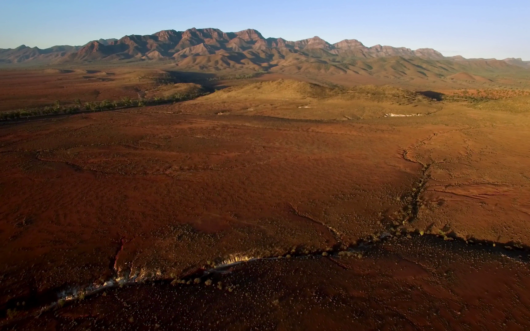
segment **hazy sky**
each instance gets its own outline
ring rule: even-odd
[[[167,0],[0,0],[0,48],[14,48],[22,44],[44,48],[54,45],[82,45],[92,40],[102,38],[117,38],[132,34],[151,34],[164,29],[183,30],[194,27],[198,28],[215,27],[227,32],[253,28],[258,30],[266,37],[282,37],[289,40],[298,40],[318,36],[332,43],[345,39],[358,39],[368,47],[377,44],[408,47],[413,49],[425,47],[437,49],[447,56],[460,55],[467,57],[493,57],[497,58],[520,57],[530,61],[530,35],[528,31],[530,15],[530,0],[449,0],[441,1],[421,0],[362,0],[308,0],[302,1],[284,0],[246,1],[232,0],[191,0],[187,1]]]

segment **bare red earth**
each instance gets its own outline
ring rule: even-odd
[[[519,329],[527,327],[528,313],[524,304],[528,299],[526,250],[512,260],[481,250],[469,252],[449,239],[488,240],[488,245],[507,246],[506,252],[530,245],[530,175],[528,114],[474,108],[461,104],[430,102],[404,105],[388,102],[316,99],[286,92],[276,99],[217,94],[186,103],[39,119],[3,124],[0,129],[0,307],[4,324],[27,329],[112,326],[141,328],[181,326],[193,329],[215,328],[303,329],[356,328],[446,328],[455,324],[486,329]],[[147,287],[130,287],[44,314],[42,319],[16,319],[27,312],[22,303],[31,298],[54,300],[62,289],[103,283],[117,276],[141,275],[145,279],[172,279],[192,274],[201,268],[233,258],[309,255],[356,245],[359,241],[397,235],[418,232],[447,238],[442,247],[416,241],[389,241],[375,256],[359,260],[340,257],[256,262],[225,279],[237,286],[232,295],[209,287],[174,289],[165,283]],[[384,117],[387,112],[422,115],[411,117]],[[270,317],[251,322],[254,315]]]

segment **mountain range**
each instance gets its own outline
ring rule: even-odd
[[[101,39],[90,42],[83,46],[56,46],[45,49],[23,46],[13,49],[0,49],[0,63],[5,65],[24,63],[62,64],[67,63],[120,62],[147,61],[170,61],[180,68],[186,69],[218,71],[228,69],[240,69],[256,71],[281,72],[322,72],[334,74],[349,73],[363,74],[372,70],[374,66],[384,66],[391,69],[391,76],[407,75],[410,70],[414,70],[417,75],[443,77],[462,72],[472,73],[474,68],[493,70],[507,68],[530,69],[530,62],[514,59],[497,60],[493,59],[466,59],[460,56],[446,57],[434,49],[425,48],[414,50],[407,48],[376,45],[369,48],[356,39],[345,40],[332,44],[318,37],[296,41],[289,41],[282,38],[264,38],[258,30],[250,29],[237,32],[224,32],[215,28],[199,29],[193,28],[185,31],[164,30],[151,35],[131,35],[116,39]],[[476,77],[471,74],[467,79]]]

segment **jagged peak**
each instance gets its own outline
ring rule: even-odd
[[[118,42],[118,39],[113,38],[105,39],[101,38],[98,40],[97,41],[104,45],[108,45],[113,43]]]
[[[265,39],[260,32],[254,29],[247,29],[235,33],[237,36],[246,41],[250,41],[250,40],[254,41],[263,40]]]
[[[355,39],[346,39],[344,40],[343,40],[334,44],[333,45],[338,48],[342,48],[346,49],[353,48],[361,48],[366,46],[361,42]]]
[[[177,31],[173,29],[168,29],[170,30],[162,30],[154,34],[156,36],[164,36],[177,35],[178,33]]]
[[[127,35],[118,40],[120,41],[137,41],[143,38],[145,36],[133,34],[131,35]]]
[[[421,48],[414,51],[414,52],[417,56],[424,57],[445,58],[444,57],[440,52],[439,52],[431,48]]]
[[[257,30],[249,28],[238,32],[227,32],[214,28],[199,28],[194,27],[183,31],[177,31],[172,29],[162,30],[150,35],[128,35],[119,39],[102,39],[93,41],[82,47],[53,47],[45,50],[46,54],[56,53],[59,57],[81,51],[93,52],[99,50],[110,55],[120,53],[139,54],[144,55],[153,50],[159,50],[162,56],[169,57],[186,48],[205,43],[204,47],[200,45],[197,49],[208,46],[207,50],[213,54],[221,52],[243,52],[249,49],[278,52],[284,52],[288,50],[292,53],[301,52],[301,56],[325,56],[320,51],[328,52],[332,54],[365,58],[382,57],[394,57],[401,56],[405,58],[417,57],[433,59],[441,59],[445,58],[440,52],[429,48],[423,48],[412,50],[408,48],[379,45],[367,47],[357,39],[347,39],[331,44],[318,36],[296,41],[289,41],[282,38],[266,38]],[[25,56],[33,50],[39,52],[39,48],[30,48],[25,45],[21,45],[15,50],[10,50],[10,56],[19,51],[21,57]],[[505,59],[505,63],[525,62],[519,59]],[[292,62],[297,60],[291,58]]]
[[[101,49],[102,46],[104,46],[103,44],[96,40],[95,40],[88,43],[79,50],[79,53],[95,52]]]
[[[177,32],[176,30],[172,29],[167,29],[165,30],[161,30],[154,34],[154,35],[169,34],[176,34]]]
[[[175,41],[181,37],[182,33],[175,30],[162,30],[158,32],[153,35],[160,41],[166,42]]]
[[[99,46],[103,44],[99,41],[97,40],[93,40],[95,41],[92,41],[86,44],[85,46]]]

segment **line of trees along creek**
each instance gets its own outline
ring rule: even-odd
[[[50,115],[73,114],[85,112],[97,112],[121,109],[166,104],[179,102],[193,99],[208,94],[205,92],[193,92],[186,94],[175,94],[169,97],[156,97],[145,99],[141,98],[137,99],[133,99],[126,97],[115,101],[104,100],[100,102],[87,102],[83,104],[79,99],[72,104],[63,105],[60,101],[56,101],[53,105],[28,109],[22,109],[0,112],[0,121],[18,120],[27,118]]]

